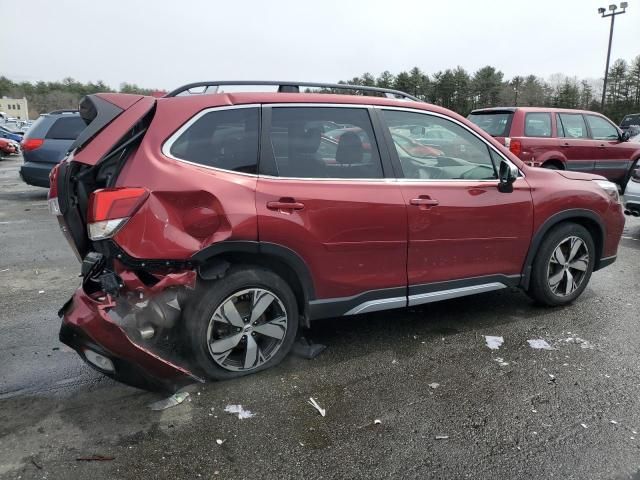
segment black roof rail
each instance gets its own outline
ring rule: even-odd
[[[389,97],[396,98],[398,97],[415,101],[422,101],[416,97],[401,91],[387,88],[358,85],[289,81],[244,81],[209,81],[197,82],[184,85],[166,94],[165,97],[175,97],[192,89],[199,88],[203,88],[202,92],[194,93],[195,94],[217,93],[220,86],[278,86],[278,92],[285,93],[300,93],[300,86],[316,88],[348,90],[381,93]],[[211,88],[215,89],[212,93],[207,91]]]
[[[58,109],[60,110],[56,110],[49,112],[47,113],[49,114],[57,114],[74,113],[78,113],[78,110],[76,109]]]

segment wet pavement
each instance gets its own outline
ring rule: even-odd
[[[57,310],[77,286],[79,266],[46,208],[46,190],[26,186],[17,177],[20,159],[0,160],[0,479],[267,478],[351,479],[358,478],[516,478],[609,479],[640,478],[640,218],[629,219],[616,264],[594,275],[588,288],[576,303],[560,310],[537,307],[519,290],[506,290],[410,309],[316,322],[312,338],[329,346],[321,356],[312,361],[291,357],[275,369],[243,379],[197,386],[182,404],[158,413],[148,406],[163,397],[117,384],[90,370],[74,353],[59,343]],[[224,411],[228,405],[240,405],[255,415],[244,419]],[[489,349],[486,336],[502,337],[503,343],[496,349]],[[312,396],[327,413],[324,418],[306,401]],[[532,348],[528,340],[545,340],[550,349]]]

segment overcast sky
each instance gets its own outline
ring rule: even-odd
[[[354,77],[368,71],[376,75],[388,68],[393,74],[416,65],[428,73],[461,65],[471,73],[486,64],[502,70],[506,77],[531,73],[546,77],[558,71],[572,76],[597,78],[603,75],[610,22],[597,15],[597,8],[608,3],[596,0],[459,0],[453,1],[407,0],[317,0],[312,2],[281,0],[104,0],[0,0],[0,73],[16,81],[58,80],[70,76],[81,81],[102,80],[114,87],[125,81],[146,87],[169,89],[191,81],[221,79],[281,79],[330,82]],[[630,60],[640,53],[640,0],[631,0],[626,14],[617,16],[612,57]]]

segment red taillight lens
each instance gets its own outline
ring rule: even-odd
[[[147,189],[141,188],[108,188],[94,191],[90,196],[87,217],[89,236],[92,240],[99,240],[111,237],[118,231],[135,212],[146,199],[148,195]]]
[[[50,171],[49,178],[49,183],[50,185],[48,195],[48,204],[49,210],[51,214],[56,216],[61,215],[61,211],[59,206],[57,189],[59,165],[57,165]]]
[[[517,156],[520,156],[522,152],[522,144],[520,140],[511,139],[509,147],[510,151]]]
[[[44,142],[44,139],[32,138],[28,139],[23,139],[21,143],[22,150],[25,151],[31,151],[36,149],[42,146]]]

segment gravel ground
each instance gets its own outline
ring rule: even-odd
[[[55,313],[78,284],[78,264],[46,209],[46,191],[24,185],[17,176],[20,158],[0,160],[0,477],[9,479],[270,478],[340,479],[344,478],[603,479],[640,478],[640,329],[640,218],[629,219],[616,264],[595,274],[582,298],[564,309],[540,309],[518,290],[506,290],[410,309],[316,322],[312,331],[314,340],[329,346],[321,356],[310,361],[291,356],[279,367],[245,379],[197,386],[183,404],[157,413],[147,406],[162,397],[118,384],[92,371],[71,351],[58,342],[59,320]],[[255,415],[246,419],[224,412],[226,406],[240,404]],[[488,348],[485,336],[502,336],[505,342],[496,350]],[[327,413],[323,418],[306,401],[313,396]],[[545,340],[551,349],[532,349],[527,340]],[[103,461],[79,461],[97,456]]]

